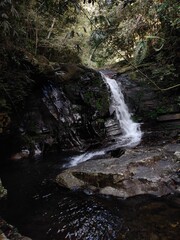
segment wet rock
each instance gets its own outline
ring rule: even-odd
[[[23,151],[13,154],[10,158],[10,160],[15,161],[21,160],[22,159],[30,157],[29,156],[29,150],[21,150]]]
[[[108,119],[105,123],[106,130],[108,138],[112,140],[114,139],[122,133],[120,127],[119,129],[119,124],[117,120],[118,119],[110,118],[112,119]]]
[[[0,217],[0,240],[32,240],[32,239],[21,235],[17,230],[16,228],[9,224],[4,220]]]
[[[0,232],[0,240],[8,240],[4,234]]]
[[[167,121],[176,120],[180,120],[180,113],[175,113],[177,114],[173,113],[175,114],[168,114],[162,115],[157,118],[158,121]]]
[[[178,186],[178,174],[179,164],[173,160],[173,154],[167,154],[165,150],[165,148],[155,148],[147,149],[143,148],[127,150],[125,154],[118,158],[101,159],[88,161],[66,170],[57,176],[57,183],[63,186],[71,189],[78,188],[83,190],[83,188],[88,189],[93,192],[96,193],[108,195],[112,195],[124,198],[142,194],[152,194],[158,196],[162,196],[179,191]]]
[[[174,155],[176,158],[176,160],[180,161],[180,151],[176,151],[174,154]]]
[[[0,200],[6,196],[7,194],[7,190],[4,188],[2,184],[1,179],[0,180]]]
[[[132,112],[136,114],[141,118],[146,121],[149,116],[151,111],[154,111],[159,104],[159,100],[156,91],[148,85],[144,85],[138,78],[134,82],[131,78],[131,75],[126,74],[116,75],[116,80],[121,83],[122,87],[122,90],[125,96],[125,99],[128,105]]]
[[[118,149],[114,149],[106,152],[108,153],[106,154],[110,154],[112,157],[116,158],[121,156],[125,153],[125,149],[121,148],[116,148]]]
[[[169,144],[165,146],[164,147],[165,151],[168,153],[174,153],[180,151],[180,144]]]
[[[180,109],[179,105],[177,104],[178,100],[178,92],[171,93],[171,96],[167,93],[158,91],[153,85],[147,83],[145,79],[137,74],[137,72],[131,71],[126,73],[114,75],[116,80],[122,85],[122,90],[125,96],[126,102],[130,110],[130,112],[134,113],[136,117],[143,122],[149,122],[154,121],[160,123],[166,123],[170,124],[172,120],[172,125],[174,125],[177,120],[177,128],[179,127]]]
[[[44,81],[41,81],[39,88],[32,96],[29,96],[28,109],[24,116],[25,127],[25,131],[33,140],[35,139],[44,151],[48,150],[54,146],[58,149],[65,150],[65,151],[74,150],[78,151],[86,149],[93,144],[102,143],[107,137],[105,122],[109,115],[109,94],[106,86],[104,83],[100,74],[94,70],[78,65],[59,64],[59,67],[50,72],[44,76]],[[43,129],[46,129],[45,133]]]

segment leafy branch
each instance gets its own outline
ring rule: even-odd
[[[166,88],[162,88],[157,85],[153,80],[140,70],[139,67],[134,64],[128,60],[125,56],[121,54],[122,53],[118,51],[118,52],[125,61],[133,67],[133,69],[137,70],[138,72],[150,82],[159,90],[161,91],[165,91],[172,90],[172,89],[180,87],[180,84],[177,84]]]

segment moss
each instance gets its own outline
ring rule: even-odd
[[[152,120],[156,120],[158,116],[159,116],[163,114],[168,113],[168,109],[167,111],[164,107],[157,107],[156,109],[152,110],[147,113],[147,117],[151,119]]]
[[[109,103],[108,96],[107,97],[106,93],[102,93],[101,90],[97,95],[96,92],[89,91],[89,92],[84,93],[84,101],[87,105],[91,106],[95,109],[101,114],[99,115],[105,115],[108,111],[109,107]]]

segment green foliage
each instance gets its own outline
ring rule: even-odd
[[[95,1],[71,0],[67,1],[59,0],[41,0],[19,1],[13,2],[10,0],[0,0],[1,26],[2,32],[6,35],[11,32],[17,36],[12,40],[18,44],[36,54],[40,53],[40,49],[45,48],[60,50],[68,48],[72,51],[76,52],[77,56],[81,56],[84,62],[88,64],[98,63],[98,65],[109,64],[122,59],[122,56],[128,59],[134,58],[134,62],[138,65],[145,61],[150,57],[156,57],[156,52],[170,52],[175,55],[169,62],[173,62],[177,57],[176,49],[179,43],[177,36],[180,24],[179,14],[180,8],[177,0],[166,0],[162,1],[158,0],[143,1],[139,0],[133,1],[114,0],[110,1],[99,0]],[[162,54],[166,57],[166,53]]]
[[[168,112],[168,110],[164,107],[158,107],[154,110],[149,111],[149,113],[147,115],[148,118],[152,120],[156,120],[158,116],[159,116]]]
[[[146,57],[148,53],[148,45],[147,40],[142,40],[137,44],[134,55],[134,60],[136,64],[137,65],[143,62],[143,61]]]
[[[161,67],[152,69],[152,77],[155,79],[159,78],[159,81],[168,81],[173,80],[173,79],[178,77],[177,72],[176,74],[176,70],[173,64],[167,64]]]
[[[17,34],[15,29],[13,27],[13,20],[19,17],[19,15],[11,0],[0,0],[0,29],[5,36],[10,35],[8,34],[12,33],[14,37],[14,35]]]
[[[55,45],[44,46],[39,47],[39,53],[43,55],[52,62],[63,63],[77,63],[77,64],[81,63],[81,58],[79,57],[78,50],[68,46],[66,47],[61,46],[57,46],[54,44]]]
[[[165,39],[155,36],[145,36],[145,39],[144,39],[137,43],[136,47],[135,48],[134,57],[134,61],[136,65],[138,65],[142,63],[146,57],[148,57],[150,49],[150,47],[157,52],[158,52],[163,48]]]
[[[171,70],[154,72],[154,78],[160,78],[172,80],[177,77],[177,68],[179,37],[178,38],[180,22],[179,16],[180,10],[179,1],[175,0],[155,0],[145,1],[139,0],[133,1],[113,0],[109,1],[99,0],[94,1],[72,0],[67,1],[61,0],[19,0],[15,1],[7,0],[0,0],[0,17],[1,23],[0,28],[3,33],[1,37],[4,49],[10,43],[25,49],[35,55],[41,54],[47,57],[51,61],[60,62],[83,63],[93,67],[100,67],[120,61],[124,58],[137,66],[149,61],[156,61],[159,70],[165,66],[171,66]],[[14,61],[18,67],[18,59],[14,59]]]
[[[98,45],[103,41],[106,39],[107,35],[106,33],[100,30],[96,30],[94,31],[93,31],[90,37],[90,45],[92,45],[92,47],[96,47]]]
[[[2,49],[1,47],[0,52],[0,57],[1,61],[0,68],[1,66],[0,77],[0,111],[5,112],[11,113],[16,110],[15,109],[15,108],[21,111],[23,111],[23,110],[25,106],[25,99],[29,94],[31,91],[33,84],[34,86],[34,82],[31,78],[31,65],[27,62],[25,62],[23,58],[23,54],[19,51],[13,48],[7,49]]]
[[[90,40],[93,54],[92,61],[104,63],[108,64],[122,60],[122,57],[129,60],[133,58],[136,65],[140,64],[150,59],[157,61],[156,56],[160,51],[162,54],[162,58],[167,58],[168,52],[172,58],[168,60],[168,64],[174,63],[177,58],[177,51],[179,42],[178,34],[180,19],[179,20],[180,7],[177,0],[169,1],[171,0],[157,1],[145,1],[138,0],[125,3],[125,1],[113,1],[109,2],[99,1],[95,4],[96,8],[92,13],[93,31]],[[100,36],[105,36],[104,39]]]
[[[180,8],[179,1],[175,0],[169,1],[171,0],[164,0],[162,3],[157,6],[157,12],[160,19],[164,26],[165,27],[166,25],[167,29],[169,27],[173,27],[175,29],[179,29],[180,27],[180,17],[179,19]]]
[[[5,112],[9,110],[6,99],[2,98],[0,98],[0,110]],[[0,90],[1,92],[1,88]],[[1,87],[1,86],[0,85],[0,87]],[[1,95],[1,97],[2,97],[2,96]]]

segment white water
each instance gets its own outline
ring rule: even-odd
[[[109,87],[111,91],[111,101],[112,99],[111,107],[115,113],[117,119],[120,127],[122,129],[123,135],[119,137],[120,145],[121,146],[128,146],[132,147],[137,145],[140,141],[142,136],[142,133],[140,129],[140,124],[138,123],[133,122],[131,118],[131,114],[129,113],[127,105],[125,104],[124,97],[121,91],[120,84],[118,85],[117,81],[108,77],[101,73],[104,80]]]
[[[105,154],[105,150],[101,150],[99,151],[95,151],[83,153],[83,154],[72,157],[71,156],[71,160],[68,164],[64,164],[63,167],[69,167],[76,166],[78,164],[86,161],[93,158],[94,157],[99,156],[103,156]]]
[[[115,80],[108,77],[101,73],[102,77],[105,82],[109,87],[111,91],[111,108],[115,113],[117,120],[122,131],[122,135],[117,138],[116,140],[115,147],[133,147],[139,144],[140,141],[142,136],[142,133],[140,129],[140,124],[138,123],[133,122],[131,118],[131,114],[129,113],[127,105],[125,104],[124,97],[121,91],[120,86],[120,82],[118,86],[118,84]],[[91,152],[87,152],[83,154],[76,156],[72,157],[70,162],[69,164],[64,166],[65,167],[75,166],[78,164],[93,158],[94,157],[104,155],[107,150],[112,149],[113,149],[112,145],[110,148],[107,148],[103,150]]]

